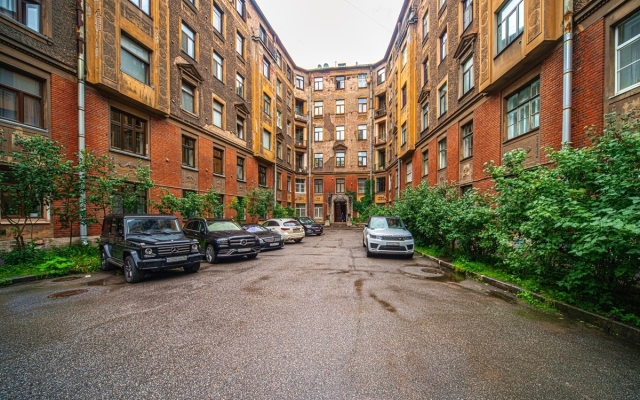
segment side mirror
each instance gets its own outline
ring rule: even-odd
[[[368,224],[365,224],[364,227],[367,228],[368,228]]]

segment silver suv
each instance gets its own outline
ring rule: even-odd
[[[407,229],[401,218],[390,216],[371,216],[368,220],[364,227],[363,234],[363,245],[366,249],[367,258],[375,254],[392,254],[403,255],[408,258],[412,258],[414,253],[414,240],[412,234]]]

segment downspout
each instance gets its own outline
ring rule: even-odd
[[[311,170],[312,155],[311,153],[312,149],[311,147],[312,119],[312,94],[311,81],[309,77],[308,86],[308,118],[307,147],[307,172],[308,176],[307,181],[307,215],[308,217],[312,208],[312,197],[311,192],[312,186],[311,181],[312,177]]]
[[[274,193],[273,197],[274,205],[273,204],[274,212],[277,206],[277,193],[278,189],[277,180],[277,157],[276,155],[276,160],[274,164]]]
[[[562,144],[571,143],[571,122],[572,94],[573,52],[573,0],[563,0],[563,87],[563,102],[562,125]]]
[[[397,197],[399,200],[400,196],[400,192],[401,184],[400,180],[401,176],[401,171],[402,161],[399,157],[398,159],[398,163],[396,180],[397,192]]]
[[[77,45],[78,63],[77,68],[78,90],[78,161],[81,166],[84,160],[85,140],[85,21],[84,0],[77,0]],[[86,211],[86,193],[84,187],[85,172],[82,169],[79,173],[79,180],[82,182],[80,196],[80,212],[83,216]],[[82,220],[80,224],[80,240],[82,244],[87,245],[88,244],[86,223]]]
[[[372,183],[373,179],[373,163],[374,161],[373,144],[374,127],[373,120],[374,113],[373,90],[373,78],[372,69],[370,69],[369,80],[369,119],[370,119],[369,123],[370,127],[369,132],[369,152],[370,156],[369,161],[369,181],[371,199],[373,200],[374,192]]]

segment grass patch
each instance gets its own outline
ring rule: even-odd
[[[0,285],[7,283],[8,278],[21,276],[34,275],[40,276],[44,278],[72,274],[93,272],[100,269],[99,250],[93,246],[74,245],[66,247],[54,248],[46,250],[37,249],[33,245],[22,251],[15,249],[9,252],[3,252],[0,256],[5,262],[5,265],[0,266]]]

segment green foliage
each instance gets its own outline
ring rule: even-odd
[[[116,166],[112,158],[105,154],[97,157],[92,151],[84,151],[78,155],[79,165],[79,169],[85,173],[84,184],[86,193],[87,209],[88,214],[92,215],[96,218],[101,218],[108,214],[112,204],[114,204],[115,196],[119,188],[124,186],[128,176],[121,176],[117,173]]]
[[[246,202],[247,204],[246,198],[242,197],[234,197],[231,202],[229,207],[234,210],[236,211],[236,220],[240,221],[244,221],[245,219],[245,214]]]
[[[249,216],[258,217],[268,216],[269,211],[273,208],[274,194],[272,190],[259,187],[256,187],[246,192],[247,203],[246,206],[246,211]]]
[[[288,207],[283,207],[279,202],[273,210],[273,218],[285,218],[290,217],[288,218],[295,217],[296,215],[296,211],[294,208],[287,206]]]
[[[136,180],[135,184],[123,184],[118,189],[118,199],[120,200],[122,211],[126,213],[135,212],[139,212],[142,208],[140,201],[141,195],[147,193],[147,191],[155,186],[154,182],[151,178],[151,168],[139,161],[135,173]]]
[[[347,192],[347,194],[351,194],[353,199],[353,210],[358,213],[361,219],[365,215],[369,216],[367,211],[374,205],[373,192],[372,187],[373,189],[374,181],[372,180],[365,180],[365,191],[363,197],[359,200],[357,200],[357,196],[355,192],[351,191]]]
[[[15,276],[34,275],[49,276],[56,276],[74,273],[87,273],[100,270],[99,252],[98,248],[93,246],[79,245],[74,245],[66,247],[52,248],[48,250],[39,249],[31,244],[22,250],[16,248],[8,252],[3,252],[0,256],[6,263],[0,267],[0,280]]]
[[[179,198],[164,188],[162,188],[160,197],[158,202],[152,201],[153,206],[162,214],[180,214],[183,218],[206,217],[221,216],[224,210],[224,206],[220,201],[220,197],[218,193],[212,189],[202,194],[190,192],[184,198]]]

